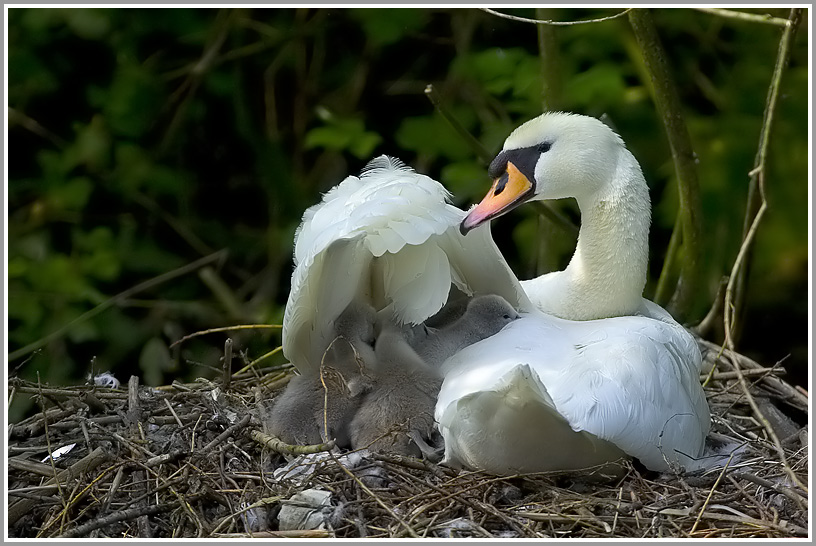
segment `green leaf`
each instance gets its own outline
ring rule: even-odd
[[[373,151],[382,141],[382,137],[373,132],[366,131],[363,120],[355,118],[342,119],[329,117],[326,125],[312,129],[306,135],[305,142],[306,148],[323,148],[337,152],[348,151],[356,157],[363,159],[370,157]]]
[[[366,35],[374,47],[380,47],[398,42],[407,34],[420,30],[426,25],[427,11],[410,8],[356,8],[349,10],[349,15],[361,24]]]
[[[47,201],[49,206],[55,210],[60,211],[79,211],[83,210],[93,189],[93,184],[91,180],[86,177],[76,177],[62,184],[56,185],[49,189],[47,195]]]
[[[471,150],[460,135],[453,130],[450,126],[440,115],[433,114],[429,116],[406,118],[401,124],[395,135],[399,147],[406,150],[410,150],[429,158],[443,157],[455,160],[462,160],[473,156]]]

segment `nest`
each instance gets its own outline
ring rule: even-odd
[[[284,455],[273,450],[292,450],[263,434],[259,409],[283,388],[292,372],[287,366],[225,376],[218,384],[207,380],[154,388],[140,386],[135,376],[123,389],[90,385],[57,388],[10,379],[10,396],[33,396],[43,411],[8,428],[8,531],[10,537],[375,537],[605,538],[610,537],[799,537],[808,535],[807,430],[795,423],[807,419],[807,393],[783,381],[781,367],[765,368],[746,358],[700,341],[710,369],[716,363],[705,387],[713,417],[709,444],[721,447],[726,463],[696,474],[655,473],[635,463],[627,464],[625,476],[612,482],[587,482],[586,473],[547,473],[500,477],[472,471],[457,471],[425,461],[381,453],[320,451],[332,446],[294,447],[304,455]]]

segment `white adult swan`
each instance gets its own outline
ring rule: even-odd
[[[617,134],[595,118],[552,112],[525,123],[509,136],[488,171],[495,181],[489,193],[461,224],[463,234],[528,200],[576,198],[583,218],[575,254],[566,270],[521,283],[540,312],[526,314],[495,335],[463,350],[444,363],[445,378],[436,408],[436,418],[445,442],[447,462],[501,474],[578,468],[612,461],[625,452],[655,470],[696,466],[710,425],[709,410],[699,380],[701,357],[695,341],[665,310],[642,297],[647,265],[650,209],[647,187],[638,164]]]

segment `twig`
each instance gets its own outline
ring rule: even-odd
[[[769,86],[754,166],[750,173],[746,213],[743,230],[743,242],[736,260],[733,265],[726,290],[724,309],[725,334],[727,339],[737,338],[739,333],[738,324],[731,319],[740,315],[745,297],[749,262],[748,257],[752,249],[752,244],[758,226],[767,208],[767,202],[765,198],[765,174],[766,162],[775,113],[777,108],[779,91],[783,73],[790,56],[790,48],[801,19],[802,8],[793,8],[790,13],[789,25],[787,25],[780,40],[778,51],[771,82]],[[736,290],[736,302],[732,304],[732,293]],[[756,213],[751,214],[756,208]],[[756,204],[759,198],[760,204]]]
[[[278,453],[296,455],[312,454],[330,451],[335,447],[336,443],[333,439],[325,443],[310,445],[296,445],[288,444],[276,437],[261,432],[256,430],[252,430],[249,435],[254,441]]]
[[[208,264],[221,259],[227,254],[222,250],[178,268],[145,281],[114,296],[93,308],[51,333],[40,339],[8,354],[8,361],[14,360],[44,346],[66,334],[71,328],[92,318],[118,303],[138,293],[189,273]]]
[[[226,538],[230,539],[251,538],[259,539],[268,538],[297,538],[310,539],[331,538],[331,533],[326,530],[316,529],[314,530],[298,530],[276,531],[266,531],[247,533],[238,533],[218,534],[213,536],[217,538]]]
[[[245,366],[235,373],[237,374],[242,373],[246,371],[254,366],[260,362],[282,351],[282,346],[278,346],[278,347],[268,352],[254,360],[250,362]]]
[[[772,374],[781,375],[787,374],[785,368],[768,368],[764,367],[756,369],[742,371],[743,376],[747,377],[752,376],[764,376]],[[723,372],[711,374],[704,374],[700,376],[700,380],[718,380],[739,379],[739,372],[733,371],[731,372]]]
[[[238,516],[256,508],[280,502],[283,498],[279,496],[271,497],[262,498],[255,502],[238,511],[225,516],[216,526],[211,532],[210,535],[214,535],[220,531],[225,525]]]
[[[47,481],[44,485],[55,485],[63,483],[67,480],[76,478],[81,474],[92,470],[97,467],[108,459],[108,455],[102,448],[98,448],[88,455],[75,463],[67,469],[58,472],[56,476]],[[37,503],[28,499],[24,499],[16,503],[9,505],[7,510],[8,524],[12,525],[33,508]],[[12,459],[8,459],[11,465]]]
[[[81,537],[97,529],[100,529],[114,523],[131,520],[143,516],[154,515],[169,511],[178,507],[178,503],[165,503],[161,504],[119,511],[99,519],[94,520],[68,531],[58,538],[70,538]]]
[[[383,500],[372,491],[356,476],[341,463],[329,452],[335,462],[340,469],[357,483],[360,488],[362,489],[382,507],[392,517],[399,523],[412,538],[420,538],[420,537],[413,528],[390,507],[382,501]]]
[[[787,522],[775,523],[752,518],[732,515],[707,512],[702,519],[732,523],[761,528],[765,528],[780,532],[787,534],[792,534],[800,536],[808,536],[808,530],[800,526]]]
[[[765,196],[765,170],[766,160],[782,75],[790,54],[790,46],[801,19],[802,8],[793,8],[790,13],[789,24],[785,29],[781,38],[776,62],[768,94],[755,167],[751,172],[751,186],[756,181],[761,203],[746,234],[732,269],[725,295],[724,313],[725,343],[732,352],[736,352],[733,338],[735,325],[733,319],[738,304],[732,303],[733,290],[738,279],[742,279],[741,283],[743,287],[746,273],[743,267],[744,261],[750,249],[760,222],[767,208],[767,202]],[[750,391],[737,359],[733,359],[734,368],[739,376],[739,382],[756,418],[763,426],[772,440],[784,469],[793,482],[804,491],[808,490],[788,464],[782,445],[773,428],[758,406]],[[749,212],[751,207],[750,198],[752,193],[749,188]],[[738,295],[738,299],[744,298],[744,290]]]
[[[793,488],[780,486],[749,473],[739,472],[733,474],[735,478],[742,479],[771,490],[781,494],[787,497],[791,500],[795,502],[800,509],[806,510],[808,508],[802,505],[802,500],[808,501],[808,496]]]
[[[225,391],[229,389],[232,377],[231,368],[232,368],[233,348],[233,341],[230,337],[226,339],[224,349],[224,356],[222,374],[222,380],[223,388]]]
[[[700,337],[706,337],[720,318],[723,311],[725,290],[727,286],[728,278],[724,276],[720,281],[715,298],[709,310],[706,315],[696,326],[692,328]]]
[[[661,269],[654,295],[654,302],[662,306],[667,306],[676,288],[677,278],[675,273],[681,239],[682,227],[682,219],[680,214],[678,213],[675,219],[668,245],[665,252],[665,256],[663,265]]]
[[[679,95],[671,75],[671,70],[649,9],[634,9],[629,12],[629,19],[646,66],[654,92],[655,105],[662,119],[672,153],[677,181],[681,217],[683,258],[680,276],[671,306],[674,315],[682,320],[686,318],[698,291],[701,268],[701,209],[695,156],[687,127],[684,121]]]
[[[483,11],[492,15],[503,18],[515,21],[539,25],[564,26],[571,26],[583,24],[589,24],[602,22],[618,18],[624,16],[634,8],[630,8],[611,16],[595,19],[575,21],[559,21],[532,19],[520,17],[502,13],[488,8],[478,8]]]
[[[471,148],[476,154],[480,161],[486,164],[492,160],[492,156],[472,134],[464,128],[461,124],[442,104],[437,92],[432,84],[428,84],[424,92],[426,96],[436,109],[454,130]]]
[[[774,17],[769,14],[762,15],[758,14],[729,10],[718,8],[714,8],[696,7],[695,9],[699,11],[726,18],[750,22],[770,24],[783,27],[787,27],[791,22],[787,19]]]
[[[283,325],[255,324],[250,324],[248,325],[239,325],[214,328],[196,332],[183,337],[170,344],[169,348],[172,348],[179,344],[196,337],[208,334],[246,329],[281,329]]]
[[[733,451],[710,490],[690,531],[689,530],[689,535],[693,535],[717,487],[726,473],[734,455]]]
[[[542,111],[556,111],[563,108],[563,96],[562,73],[559,53],[558,40],[555,28],[551,25],[538,25],[536,28],[538,37],[539,57],[542,82]],[[535,12],[537,20],[543,20],[545,15],[550,12],[553,8],[536,7]]]
[[[235,431],[246,426],[251,421],[251,415],[247,414],[243,418],[226,429],[218,436],[199,451],[199,454],[204,454],[217,445],[222,442],[235,433]]]

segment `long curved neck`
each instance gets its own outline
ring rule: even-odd
[[[642,292],[645,285],[648,257],[648,239],[650,220],[650,203],[647,186],[637,162],[627,150],[622,151],[613,177],[596,193],[576,196],[581,213],[581,226],[575,252],[568,266],[564,271],[548,274],[524,283],[531,300],[543,311],[568,319],[585,320],[635,314],[642,305]]]

